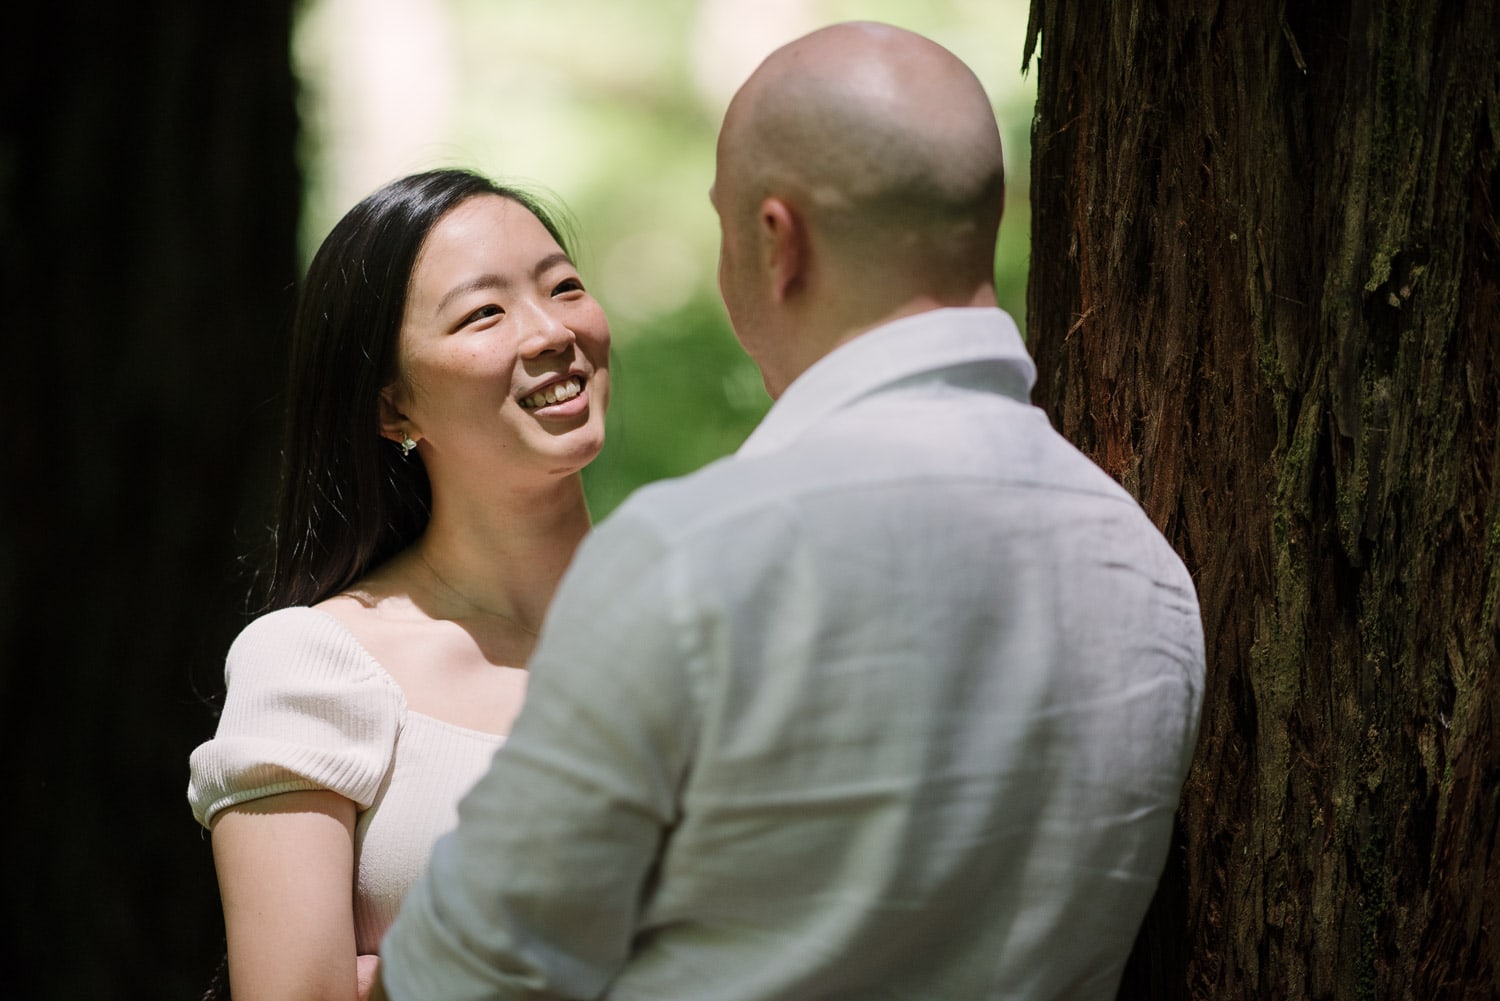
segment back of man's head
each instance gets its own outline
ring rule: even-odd
[[[994,246],[1005,198],[1001,141],[989,99],[972,71],[951,52],[922,36],[886,25],[857,22],[823,28],[784,46],[767,58],[734,99],[721,136],[721,170],[735,171],[740,209],[751,211],[767,196],[784,199],[804,215],[819,257],[814,266],[831,269],[830,291],[871,308],[897,308],[915,296],[938,305],[970,305],[978,288],[992,286]]]

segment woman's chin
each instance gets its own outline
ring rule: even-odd
[[[602,433],[592,436],[584,436],[580,433],[579,440],[568,442],[569,448],[559,449],[554,455],[555,460],[551,470],[558,475],[570,475],[579,472],[597,458],[602,450],[604,441]]]

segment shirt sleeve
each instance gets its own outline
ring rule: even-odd
[[[222,809],[256,799],[291,791],[331,790],[366,808],[374,801],[392,759],[403,703],[399,688],[338,621],[312,608],[288,608],[263,616],[246,627],[232,645],[226,661],[226,699],[215,737],[191,753],[188,797],[196,818],[207,828]]]
[[[653,529],[621,511],[586,540],[560,587],[533,662],[527,702],[506,745],[498,752],[490,769],[460,805],[458,829],[438,842],[428,873],[409,894],[382,947],[383,981],[393,999],[593,998],[603,991],[628,959],[653,864],[674,821],[696,729],[690,680],[703,647],[688,608],[686,574],[664,549]]]

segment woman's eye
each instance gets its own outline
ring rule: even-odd
[[[466,324],[491,317],[503,314],[503,309],[497,305],[491,304],[479,308],[466,316],[463,322]]]
[[[585,290],[582,281],[575,277],[566,279],[559,283],[554,289],[552,294],[556,296],[572,292],[580,292]]]

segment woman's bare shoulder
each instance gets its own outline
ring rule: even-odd
[[[514,666],[487,654],[481,641],[460,623],[430,616],[412,596],[385,589],[366,589],[357,586],[322,601],[314,607],[340,622],[400,686],[410,710],[470,729],[500,734],[506,733],[525,693],[524,659]]]

